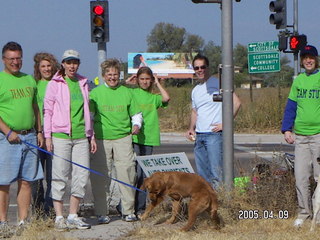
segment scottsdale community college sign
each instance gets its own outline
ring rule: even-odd
[[[265,42],[257,42],[248,44],[248,67],[249,73],[263,73],[276,72],[280,71],[280,53],[278,49],[279,43],[275,41],[269,41]]]
[[[147,177],[151,175],[155,172],[179,171],[181,172],[194,173],[194,171],[185,153],[183,152],[182,152],[180,153],[161,154],[157,155],[137,156],[136,159]]]

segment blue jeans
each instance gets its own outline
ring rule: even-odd
[[[146,207],[146,197],[147,197],[145,193],[138,191],[136,191],[135,200],[135,210],[136,214],[143,213]],[[153,150],[153,146],[150,146],[133,143],[134,150],[137,156],[153,155],[152,154]],[[143,182],[146,177],[142,169],[138,163],[136,163],[137,177],[137,182],[136,180],[137,188],[139,188],[142,186]]]
[[[37,149],[31,147],[21,142],[15,144],[9,143],[4,134],[0,131],[0,185],[9,185],[14,182],[18,180],[22,180],[30,182],[44,178],[43,177],[43,172],[42,167],[40,163],[37,158]],[[37,139],[35,134],[36,133],[32,132],[26,135],[20,135],[19,133],[19,138],[24,141],[28,142],[34,145],[37,145]]]
[[[214,133],[216,132],[210,132],[206,133],[197,133],[196,140],[194,148],[195,160],[198,174],[204,178],[207,181],[215,188],[219,187],[220,182],[221,184],[222,178],[223,163],[222,160],[222,132]]]
[[[38,153],[38,157],[45,173],[46,187],[46,192],[43,185],[43,180],[34,181],[31,185],[33,202],[33,207],[34,211],[35,211],[39,209],[46,211],[44,212],[48,214],[53,207],[53,202],[51,197],[51,192],[52,170],[52,156],[46,153],[39,150]]]

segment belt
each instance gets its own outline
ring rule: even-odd
[[[34,131],[34,129],[30,129],[26,130],[12,130],[18,134],[22,135],[26,135]]]

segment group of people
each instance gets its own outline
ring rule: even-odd
[[[141,187],[145,175],[141,168],[135,161],[134,155],[151,155],[155,146],[160,146],[160,133],[157,109],[168,105],[170,96],[148,66],[140,66],[136,74],[127,79],[126,84],[120,84],[120,62],[115,59],[108,59],[101,64],[102,76],[105,83],[89,91],[87,78],[79,74],[80,56],[76,50],[68,50],[64,52],[60,64],[52,54],[42,52],[34,55],[34,76],[21,73],[23,53],[21,46],[15,42],[9,42],[2,48],[2,58],[4,69],[0,75],[0,230],[8,226],[7,217],[10,184],[17,181],[18,225],[25,225],[32,198],[34,208],[49,213],[52,208],[55,212],[55,227],[59,230],[70,228],[87,229],[92,227],[78,216],[79,205],[85,194],[85,187],[90,178],[94,200],[94,209],[99,223],[109,223],[109,205],[111,176],[132,186]],[[284,114],[282,129],[286,141],[291,144],[295,143],[295,173],[299,210],[298,217],[293,224],[300,227],[307,218],[312,217],[312,213],[309,177],[313,176],[316,180],[320,172],[318,160],[320,153],[320,93],[318,52],[314,46],[308,45],[300,51],[301,67],[305,69],[293,82]],[[191,63],[199,83],[192,90],[192,108],[190,118],[190,125],[185,137],[195,142],[194,149],[197,172],[216,189],[221,185],[223,165],[222,156],[222,101],[213,101],[212,95],[219,93],[221,87],[218,79],[210,75],[209,61],[205,56],[197,54]],[[120,199],[119,210],[124,221],[136,221],[146,208],[146,195],[120,183]],[[71,176],[71,189],[69,213],[67,219],[63,215],[63,203],[69,176]],[[233,92],[233,112],[236,117],[242,103],[237,95]],[[107,178],[91,173],[86,168],[106,174]],[[154,86],[158,88],[158,95],[153,92]],[[35,144],[46,151],[35,149]],[[42,185],[45,174],[46,188]]]
[[[23,52],[21,46],[15,42],[9,42],[2,48],[2,57],[4,69],[0,74],[0,215],[0,230],[8,228],[7,215],[10,185],[18,180],[17,202],[18,206],[18,225],[23,226],[26,222],[30,205],[32,200],[34,210],[40,210],[47,214],[53,209],[55,213],[55,228],[60,231],[68,228],[87,229],[92,227],[78,216],[79,205],[85,194],[85,187],[90,178],[93,192],[95,211],[99,223],[109,223],[107,198],[109,197],[110,177],[114,167],[117,179],[135,187],[138,178],[138,188],[145,176],[134,160],[134,150],[137,155],[152,154],[153,146],[160,146],[160,133],[157,109],[166,106],[171,99],[149,67],[141,67],[135,75],[126,83],[137,87],[120,85],[120,62],[115,59],[108,59],[101,64],[102,73],[105,83],[89,92],[88,79],[78,73],[80,62],[80,54],[74,50],[65,50],[60,65],[52,54],[42,52],[34,55],[34,77],[21,72]],[[137,215],[144,211],[146,203],[146,195],[140,196],[134,189],[120,184],[121,211],[123,220],[129,222],[138,220]],[[64,202],[66,188],[71,175],[71,189],[69,213],[66,219],[64,216]],[[88,167],[107,176],[103,177],[89,172]],[[158,88],[160,94],[154,93],[154,86]],[[42,185],[45,174],[46,188]]]
[[[168,105],[170,98],[168,93],[148,66],[140,66],[136,74],[127,79],[125,84],[120,84],[120,62],[115,59],[109,59],[100,64],[105,83],[89,91],[87,78],[79,74],[80,56],[76,50],[66,50],[63,54],[60,64],[52,54],[43,52],[34,55],[34,77],[21,72],[23,52],[21,46],[15,42],[9,42],[3,47],[2,54],[4,69],[0,74],[0,157],[0,199],[0,229],[7,226],[7,214],[9,199],[9,190],[11,183],[18,181],[18,192],[17,196],[19,225],[25,224],[31,200],[33,200],[33,209],[42,211],[47,214],[53,209],[55,213],[55,229],[62,230],[69,228],[87,229],[92,227],[78,216],[79,205],[85,194],[85,187],[90,178],[94,200],[94,208],[98,223],[109,223],[109,205],[111,176],[132,186],[141,187],[145,176],[141,168],[135,161],[134,155],[152,155],[154,146],[160,146],[160,133],[157,109]],[[192,64],[199,83],[192,91],[192,107],[190,127],[186,135],[188,139],[195,140],[195,156],[198,173],[217,189],[222,180],[222,103],[212,101],[212,95],[220,91],[219,80],[210,76],[208,59],[199,53],[193,60]],[[121,201],[118,206],[123,220],[129,222],[138,220],[138,216],[144,212],[146,205],[146,194],[124,185],[119,184]],[[64,217],[64,196],[71,175],[71,189],[69,213],[67,218]],[[234,93],[234,115],[236,115],[241,105],[239,98]],[[105,177],[89,172],[88,168],[107,175]],[[154,86],[160,93],[154,94]],[[33,145],[38,145],[40,149],[35,149]],[[45,177],[46,187],[42,185]]]

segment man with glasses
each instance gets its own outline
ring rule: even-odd
[[[42,146],[44,141],[41,127],[39,110],[34,100],[36,87],[36,83],[32,76],[20,72],[22,65],[22,48],[17,42],[9,42],[2,48],[2,60],[4,65],[4,69],[0,74],[0,171],[0,236],[5,233],[8,228],[7,221],[7,214],[9,199],[9,190],[11,183],[18,181],[18,191],[17,195],[18,213],[18,219],[19,225],[23,225],[27,217],[31,199],[31,191],[30,182],[43,178],[42,168],[37,159],[37,150],[31,148],[22,142],[24,141],[36,145]]]
[[[213,95],[218,95],[220,90],[219,80],[216,78],[210,75],[208,58],[198,53],[193,60],[192,65],[199,83],[192,91],[192,107],[190,125],[186,135],[189,140],[195,141],[194,149],[195,159],[198,174],[206,180],[216,189],[218,188],[222,179],[223,162],[222,161],[222,101],[213,101]],[[241,102],[235,93],[233,93],[234,117],[240,108]]]

